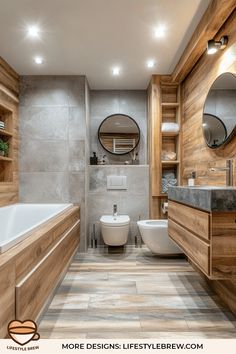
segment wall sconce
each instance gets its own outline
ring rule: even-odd
[[[208,41],[207,46],[207,53],[211,55],[212,54],[216,53],[219,49],[221,50],[225,49],[226,46],[228,42],[228,36],[222,36],[220,40],[218,41],[213,40],[213,39]]]

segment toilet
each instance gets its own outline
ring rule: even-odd
[[[181,254],[182,250],[169,238],[168,233],[168,220],[141,220],[137,222],[143,241],[148,248],[155,254],[164,255],[170,255]]]
[[[127,215],[119,215],[115,216],[111,215],[103,215],[100,219],[102,236],[105,244],[109,246],[121,246],[127,243],[129,230],[130,220],[129,216]]]

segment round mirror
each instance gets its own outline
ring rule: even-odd
[[[108,116],[101,124],[98,131],[98,137],[99,141],[104,149],[112,154],[121,155],[127,154],[136,148],[139,142],[140,138],[140,131],[139,127],[135,121],[135,120],[128,116],[123,114],[113,114],[115,115]]]
[[[207,145],[212,149],[217,148],[221,146],[225,143],[229,141],[235,132],[236,122],[236,76],[230,73],[226,73],[219,76],[215,81],[211,87],[206,99],[204,107],[202,125],[204,138]]]

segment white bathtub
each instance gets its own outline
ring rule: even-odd
[[[3,207],[0,207],[0,254],[6,251],[27,237],[27,232],[28,232],[56,215],[71,206],[73,204],[15,204]]]

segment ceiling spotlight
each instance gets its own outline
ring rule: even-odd
[[[166,32],[166,27],[164,25],[160,25],[154,29],[154,36],[157,38],[163,38],[165,36]]]
[[[34,58],[34,62],[39,65],[43,63],[43,58],[38,56]]]
[[[28,35],[31,37],[35,38],[39,37],[40,29],[36,26],[29,26],[27,30]]]
[[[147,65],[148,68],[153,68],[155,65],[155,61],[153,60],[148,60],[146,65]]]
[[[118,67],[114,67],[112,70],[112,74],[115,76],[119,76],[120,74],[121,69]]]
[[[211,55],[212,54],[216,53],[219,50],[223,50],[227,46],[228,40],[228,36],[224,36],[218,41],[213,40],[213,39],[208,41],[207,46],[207,53]]]

